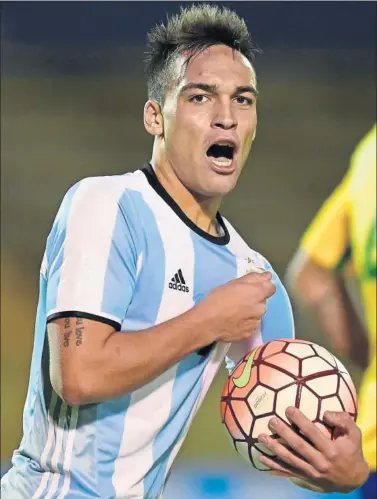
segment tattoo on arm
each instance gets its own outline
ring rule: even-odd
[[[64,338],[63,345],[64,347],[68,347],[70,343],[70,338],[72,333],[71,324],[71,319],[69,318],[65,318],[64,321]]]
[[[83,334],[84,328],[83,319],[81,318],[77,318],[76,321],[76,328],[75,332],[76,340],[76,346],[80,346],[82,344],[83,340]]]
[[[82,345],[83,341],[84,323],[82,318],[77,318],[75,324],[72,324],[72,318],[64,318],[63,339],[64,337],[63,344],[64,347],[69,347],[73,329],[75,329],[75,342],[76,346]]]

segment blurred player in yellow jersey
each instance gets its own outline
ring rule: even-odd
[[[294,294],[302,298],[313,310],[321,326],[336,349],[346,355],[365,370],[359,393],[359,413],[358,422],[363,434],[363,449],[371,470],[370,478],[361,491],[365,499],[377,498],[376,485],[376,124],[357,146],[351,160],[350,167],[343,180],[323,205],[302,238],[299,248],[288,269],[288,280]],[[366,327],[360,320],[346,289],[345,282],[346,271],[348,267],[352,268],[359,282]]]

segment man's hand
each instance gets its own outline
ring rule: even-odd
[[[259,441],[277,456],[273,458],[262,457],[261,461],[270,468],[292,479],[295,483],[326,492],[338,492],[347,493],[359,487],[367,480],[369,473],[369,468],[363,456],[361,440],[361,432],[350,415],[345,412],[325,412],[324,421],[330,426],[336,429],[337,438],[333,441],[328,437],[297,408],[291,407],[286,410],[287,417],[312,444],[309,443],[284,422],[276,418],[272,418],[269,424],[271,431],[281,437],[287,446],[264,434],[259,435]]]
[[[197,307],[202,308],[203,315],[206,319],[206,325],[216,332],[216,336],[215,341],[221,341],[227,343],[241,341],[249,338],[253,335],[260,325],[262,317],[266,312],[266,300],[275,293],[276,288],[271,279],[273,275],[269,272],[262,273],[250,273],[240,278],[231,281],[213,290],[209,294]]]

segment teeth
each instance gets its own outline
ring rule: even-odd
[[[232,162],[232,159],[225,159],[225,158],[220,160],[219,158],[212,158],[212,161],[216,166],[223,167],[231,166]]]
[[[232,148],[234,147],[233,144],[226,142],[220,142],[218,143],[217,144],[217,145],[222,146],[227,146]]]

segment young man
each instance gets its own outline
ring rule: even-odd
[[[369,465],[373,472],[363,489],[365,498],[375,498],[377,494],[376,477],[376,229],[376,124],[358,145],[352,157],[350,168],[343,180],[321,209],[304,235],[299,249],[290,267],[289,278],[292,284],[292,289],[308,303],[315,313],[321,326],[328,335],[334,347],[350,358],[365,371],[360,390],[360,403],[358,423],[362,431],[364,452]],[[350,262],[359,280],[365,316],[365,327],[360,320],[353,304],[348,295],[344,281],[344,267]]]
[[[293,337],[293,323],[289,300],[277,276],[263,257],[250,249],[218,211],[222,197],[233,189],[249,154],[256,131],[256,77],[251,62],[254,51],[245,23],[233,12],[213,6],[191,7],[150,33],[151,50],[147,68],[149,99],[144,108],[144,127],[154,138],[151,162],[141,170],[128,175],[85,179],[70,189],[64,199],[48,239],[41,272],[41,288],[30,383],[24,414],[24,437],[13,459],[14,466],[2,484],[3,498],[45,498],[82,497],[160,499],[166,478],[193,418],[225,356],[230,369],[253,346],[278,337]],[[327,422],[343,426],[346,436],[338,445],[328,440],[298,411],[289,416],[316,445],[316,450],[281,422],[275,428],[304,459],[296,456],[271,438],[264,444],[275,449],[282,461],[270,463],[291,477],[298,477],[331,490],[350,490],[365,481],[368,471],[363,459],[357,427],[345,414],[328,415]],[[350,457],[344,458],[341,445],[347,445]]]

